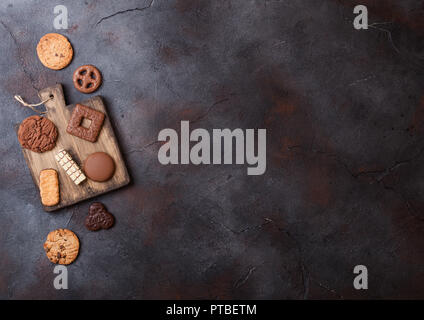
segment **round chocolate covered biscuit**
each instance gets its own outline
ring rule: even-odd
[[[88,156],[85,160],[83,164],[83,169],[87,177],[94,181],[103,182],[109,180],[113,175],[115,171],[115,165],[114,161],[111,156],[106,153],[102,152],[97,152]]]

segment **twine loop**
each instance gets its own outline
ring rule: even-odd
[[[22,97],[19,95],[15,95],[14,97],[18,102],[27,107],[28,107],[34,111],[40,114],[45,114],[48,112],[46,111],[41,111],[35,108],[43,104],[52,99],[52,97],[50,97],[39,103],[35,104],[30,104],[24,101]]]

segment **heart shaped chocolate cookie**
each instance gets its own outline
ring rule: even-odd
[[[95,202],[90,205],[89,210],[89,215],[86,217],[85,224],[87,228],[92,231],[96,231],[100,229],[108,229],[112,227],[114,223],[114,216],[110,213],[107,210],[103,204],[99,202]]]

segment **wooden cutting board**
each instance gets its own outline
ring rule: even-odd
[[[42,102],[52,96],[52,99],[45,103],[48,112],[44,116],[51,120],[56,126],[58,130],[58,137],[55,148],[49,151],[42,153],[38,153],[22,148],[23,154],[30,171],[38,192],[39,180],[39,174],[42,169],[53,168],[58,172],[60,188],[60,201],[58,205],[50,207],[44,206],[45,211],[53,211],[111,191],[126,185],[130,182],[130,178],[119,148],[110,120],[100,95],[80,103],[104,113],[106,117],[97,141],[92,143],[69,134],[65,131],[73,109],[75,105],[70,105],[66,106],[63,91],[61,84],[56,85],[39,91],[39,96]],[[76,186],[74,183],[57,162],[54,157],[60,149],[65,149],[82,169],[82,163],[88,155],[100,151],[108,153],[115,160],[116,170],[114,175],[109,181],[103,182],[96,182],[89,179]],[[19,123],[15,127],[18,133]]]

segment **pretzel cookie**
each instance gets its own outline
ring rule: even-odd
[[[58,230],[51,231],[48,235],[45,243],[44,244],[44,249],[48,258],[51,262],[60,264],[67,265],[71,263],[77,258],[79,251],[80,246],[78,237],[71,231],[67,229],[56,229]]]
[[[66,37],[60,34],[54,33],[48,33],[41,38],[37,46],[37,53],[40,60],[45,67],[55,70],[59,70],[65,68],[71,62],[73,55],[73,49],[70,43]]]
[[[91,93],[98,89],[102,82],[102,77],[100,72],[95,66],[91,65],[85,65],[78,67],[75,71],[73,75],[73,81],[75,88],[81,92],[86,93]]]
[[[45,169],[40,172],[40,182],[39,184],[41,200],[42,204],[46,206],[53,206],[59,204],[59,183],[57,171],[53,169]]]

